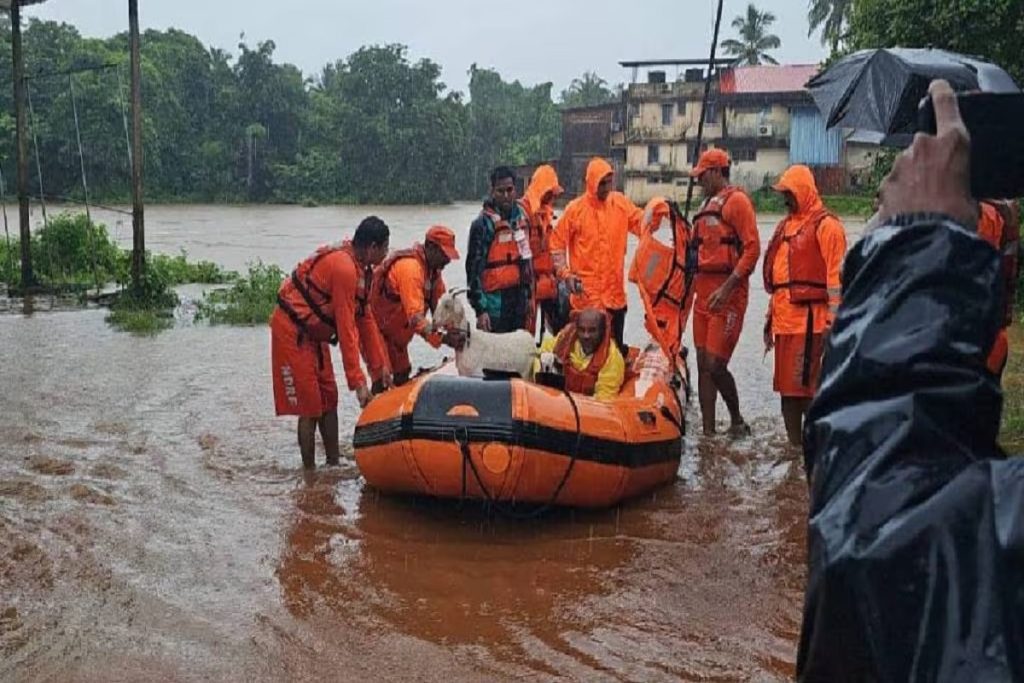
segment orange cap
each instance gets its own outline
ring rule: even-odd
[[[712,169],[721,168],[728,168],[731,162],[728,154],[725,150],[718,148],[714,148],[706,151],[700,155],[697,165],[691,171],[691,176],[697,178],[705,172]]]
[[[455,234],[451,229],[438,225],[429,228],[426,234],[425,241],[434,243],[452,260],[458,260],[460,255],[455,246]]]

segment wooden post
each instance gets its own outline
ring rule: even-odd
[[[20,18],[21,0],[13,0],[10,9],[12,28],[12,53],[15,109],[16,117],[16,143],[17,191],[19,206],[21,265],[21,285],[23,289],[31,287],[35,284],[31,255],[31,241],[28,184],[28,155],[25,101],[25,85]]]
[[[131,78],[132,160],[133,231],[133,247],[131,269],[133,289],[140,289],[145,270],[144,212],[143,205],[143,162],[140,39],[138,15],[138,0],[129,0],[129,31]]]

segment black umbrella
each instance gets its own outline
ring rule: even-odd
[[[977,90],[998,93],[1017,93],[1019,89],[1010,76],[1001,68],[989,62],[942,50],[893,48],[860,51],[842,59],[814,77],[806,84],[829,129],[838,126],[876,133],[883,144],[902,146],[908,145],[917,129],[917,112],[920,101],[926,96],[930,82],[936,79],[946,79],[956,91]]]

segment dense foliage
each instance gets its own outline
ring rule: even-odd
[[[440,82],[440,66],[429,59],[410,61],[404,45],[367,46],[307,79],[296,66],[275,62],[273,41],[238,45],[238,55],[205,46],[191,34],[172,29],[145,32],[142,39],[146,195],[149,200],[188,201],[373,202],[402,203],[439,202],[479,196],[487,170],[496,163],[519,164],[556,157],[560,148],[560,117],[548,83],[530,87],[504,81],[496,71],[471,66],[469,101]],[[128,82],[126,33],[106,39],[83,38],[72,25],[32,19],[23,33],[33,117],[30,123],[39,147],[40,174],[30,139],[31,192],[47,198],[83,198],[73,111],[77,104],[88,183],[92,201],[125,200],[129,194],[129,159],[126,142]],[[14,175],[12,96],[9,85],[0,89],[0,164],[10,194]],[[0,22],[0,73],[10,73],[10,29]],[[115,65],[69,76],[66,70]]]
[[[1024,81],[1024,4],[1019,0],[854,0],[847,43],[851,49],[887,47],[937,47],[988,58],[1006,68],[1021,85]]]

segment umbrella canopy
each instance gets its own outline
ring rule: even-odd
[[[982,60],[942,50],[892,48],[860,51],[840,60],[810,80],[806,85],[830,128],[839,126],[869,131],[880,134],[883,144],[908,145],[916,131],[918,105],[927,94],[929,83],[936,79],[946,79],[956,91],[980,90],[985,92],[1014,93],[1020,91],[1012,78],[1000,67]]]

